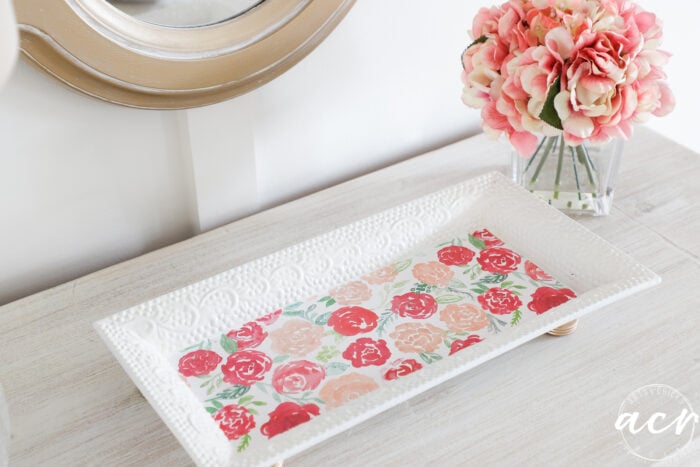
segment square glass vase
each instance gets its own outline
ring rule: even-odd
[[[562,136],[541,136],[536,151],[529,157],[522,157],[516,151],[512,151],[512,176],[514,181],[558,209],[570,215],[604,216],[609,214],[612,205],[615,186],[624,144],[623,140],[617,138],[601,145],[586,143],[575,146],[567,144]]]

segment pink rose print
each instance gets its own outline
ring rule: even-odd
[[[237,385],[250,386],[259,381],[263,380],[266,372],[270,371],[272,364],[271,358],[262,352],[254,350],[244,350],[233,353],[229,356],[226,362],[221,368],[222,372],[224,376],[223,380],[230,384]]]
[[[446,265],[435,261],[425,263],[420,263],[415,265],[412,270],[413,276],[419,281],[431,286],[446,287],[450,282],[455,273]]]
[[[391,353],[387,346],[386,341],[382,339],[376,340],[369,338],[359,338],[348,346],[346,350],[342,353],[343,358],[350,361],[355,368],[369,366],[381,366],[390,358]]]
[[[484,271],[490,272],[496,274],[508,274],[516,270],[521,261],[521,257],[516,253],[506,248],[497,247],[482,249],[477,260]]]
[[[423,368],[421,364],[414,359],[405,359],[403,360],[397,360],[393,362],[391,368],[384,373],[384,378],[387,380],[393,380],[398,378],[412,373]]]
[[[256,426],[253,415],[244,407],[235,404],[231,404],[223,407],[213,415],[214,420],[219,423],[219,426],[229,440],[235,440],[247,434]]]
[[[279,354],[288,354],[293,356],[302,357],[317,349],[320,345],[325,333],[324,327],[312,324],[304,320],[298,319],[287,320],[281,327],[270,332],[270,338],[272,350]]]
[[[440,263],[449,266],[462,266],[468,264],[473,258],[475,253],[468,248],[461,246],[448,246],[441,249],[437,252],[437,256]]]
[[[401,351],[411,353],[433,352],[439,348],[446,335],[445,331],[437,327],[427,323],[414,323],[410,322],[397,325],[393,332],[388,336],[394,340],[394,345]]]
[[[493,287],[477,297],[477,299],[481,306],[492,313],[501,315],[511,313],[520,307],[522,303],[519,297],[507,289],[499,287]]]
[[[351,307],[344,307],[334,311],[329,319],[327,324],[333,328],[338,333],[345,336],[351,336],[372,331],[377,327],[378,316],[373,312],[365,308],[357,306]]]
[[[482,341],[483,340],[480,336],[476,335],[469,335],[466,339],[462,340],[456,340],[451,344],[449,355],[452,355],[457,352],[473,345]]]
[[[227,333],[227,337],[237,342],[238,346],[238,350],[243,350],[247,348],[253,348],[260,345],[268,335],[258,323],[254,322],[249,322],[240,327],[242,328],[232,330]]]
[[[339,305],[355,305],[363,303],[371,299],[372,294],[370,288],[364,283],[360,281],[353,281],[330,291],[330,295],[334,298]]]
[[[377,285],[388,283],[390,283],[394,281],[398,273],[395,265],[390,265],[377,270],[361,278],[370,284]]]
[[[538,314],[541,314],[576,297],[576,294],[571,290],[567,288],[559,289],[555,289],[551,287],[539,287],[532,295],[532,301],[528,304],[528,308],[532,311]]]
[[[429,294],[421,294],[411,292],[393,297],[391,304],[391,311],[402,317],[407,317],[415,319],[426,319],[432,316],[437,310],[438,305],[433,296]]]
[[[324,367],[318,364],[305,360],[287,362],[274,370],[272,380],[272,385],[279,394],[296,394],[315,389],[325,377],[326,373]]]
[[[535,281],[549,281],[553,280],[552,277],[545,272],[536,265],[528,260],[525,260],[525,271],[528,276]]]
[[[218,364],[222,361],[222,357],[215,352],[207,350],[195,350],[197,351],[189,352],[179,359],[178,369],[181,375],[188,377],[193,376],[202,376],[208,374],[217,368]]]
[[[478,239],[483,241],[487,248],[495,247],[503,245],[503,243],[500,239],[495,236],[487,229],[482,230],[473,232],[472,236]]]
[[[303,423],[308,422],[314,416],[318,416],[320,413],[319,407],[314,404],[309,404],[301,405],[295,402],[283,402],[276,407],[269,415],[269,421],[261,426],[260,432],[269,438],[273,437]]]
[[[282,309],[280,309],[273,312],[262,317],[256,319],[256,321],[268,326],[274,323],[275,323],[282,313]]]
[[[326,402],[326,408],[329,409],[339,407],[359,397],[379,388],[378,384],[372,377],[357,373],[349,373],[329,381],[320,389],[319,394],[320,398]]]
[[[490,324],[489,319],[484,310],[479,307],[472,304],[450,304],[440,311],[440,320],[445,323],[448,329],[455,332],[460,333],[477,331],[486,327]]]

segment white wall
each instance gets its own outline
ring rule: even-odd
[[[0,97],[0,304],[179,240],[235,218],[344,180],[476,132],[479,125],[478,113],[462,106],[459,55],[466,42],[470,20],[483,1],[442,0],[437,8],[422,0],[360,0],[329,38],[297,66],[261,89],[223,104],[185,112],[140,111],[113,106],[71,92],[22,62]],[[676,53],[672,67],[672,86],[681,97],[676,114],[654,125],[679,140],[700,150],[700,144],[693,140],[690,119],[700,99],[690,80],[693,73],[694,48],[680,34],[700,7],[687,2],[682,9],[670,2],[647,0],[642,3],[666,18],[668,48]]]

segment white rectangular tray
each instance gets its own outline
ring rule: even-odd
[[[134,382],[198,465],[269,465],[289,457],[458,374],[598,308],[660,282],[658,276],[594,234],[497,173],[490,173],[404,204],[230,270],[96,322],[94,326]],[[403,322],[444,324],[453,319],[441,313],[451,305],[475,304],[491,285],[512,290],[511,299],[521,302],[517,320],[513,310],[492,311],[484,302],[492,325],[482,327],[477,343],[454,353],[449,347],[475,333],[434,330],[444,337],[439,351],[415,352],[414,365],[396,372],[402,360],[388,359],[371,346],[385,338],[393,354],[399,354],[396,343],[383,334],[374,336],[366,329],[343,327],[344,320],[329,317],[341,308],[361,304],[363,298],[337,292],[339,286],[358,280],[373,293],[424,293],[427,282],[445,280],[430,275],[443,266],[431,264],[423,274],[414,266],[431,263],[432,248],[463,245],[474,253],[473,265],[486,245],[467,233],[487,228],[522,257],[518,271],[490,271],[481,261],[475,269],[453,264],[449,280],[426,290],[437,297],[437,308],[422,316],[400,313],[387,294],[376,317],[397,326]],[[278,332],[277,328],[291,319],[310,322],[315,331],[325,326],[323,354],[299,349],[284,352],[268,336]],[[339,402],[318,398],[325,384],[350,372],[380,379],[371,392]],[[556,289],[571,288],[578,296],[542,314],[527,309],[535,288],[550,285]],[[282,410],[271,414],[274,405],[293,400],[300,407],[311,407],[299,416],[310,420],[279,434]],[[230,441],[212,416],[229,404],[234,404],[239,417],[229,432]],[[235,377],[235,355],[261,357],[264,366]],[[523,268],[526,257],[557,280],[543,283],[529,279]],[[306,361],[307,379],[279,380],[289,373],[276,369],[292,362]],[[388,283],[368,280],[367,275],[387,265],[397,266]],[[229,400],[216,397],[228,387],[248,391]],[[259,317],[284,308],[277,324]],[[361,348],[348,345],[363,338],[372,353],[365,357]],[[459,292],[460,278],[477,281]],[[248,322],[248,334],[230,334]],[[432,263],[456,263],[454,259],[443,257]],[[270,388],[291,384],[278,395]],[[219,336],[228,334],[238,339],[235,343]],[[370,318],[370,330],[378,332],[377,324]],[[211,378],[220,371],[224,380]],[[247,406],[242,420],[239,411]]]

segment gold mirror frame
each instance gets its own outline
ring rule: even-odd
[[[355,0],[266,0],[246,13],[226,21],[208,26],[192,28],[165,27],[140,21],[122,12],[104,0],[14,0],[20,32],[20,49],[25,57],[44,71],[74,89],[112,103],[147,109],[173,109],[197,107],[225,100],[258,87],[286,71],[316,47],[336,26],[353,4]]]

